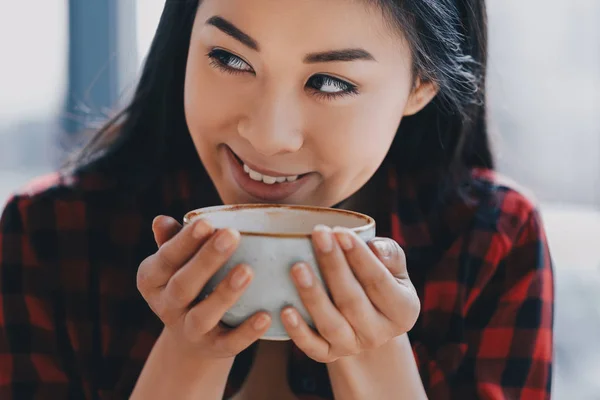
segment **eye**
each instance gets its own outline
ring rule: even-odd
[[[207,56],[210,60],[213,67],[220,69],[226,72],[232,73],[236,73],[253,72],[253,68],[241,58],[231,53],[221,49],[214,49],[208,53]]]
[[[307,83],[307,87],[315,91],[317,95],[326,97],[327,98],[335,98],[350,95],[358,94],[357,86],[343,80],[326,75],[315,75],[310,78]]]

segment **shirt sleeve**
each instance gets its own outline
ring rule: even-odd
[[[477,257],[493,262],[495,269],[487,280],[478,278],[470,288],[463,315],[454,315],[454,323],[461,334],[454,342],[434,354],[419,342],[412,345],[430,399],[520,399],[533,400],[550,398],[553,350],[553,304],[554,294],[552,265],[545,235],[538,213],[534,209],[519,230],[507,254],[500,256],[489,253]]]
[[[31,200],[27,197],[15,197],[8,202],[0,219],[0,399],[47,399],[80,398],[84,397],[72,362],[69,357],[72,353],[71,346],[66,339],[66,322],[60,314],[60,294],[55,265],[44,256],[44,246],[52,246],[52,237],[57,235],[54,227],[46,221],[37,220],[29,211]]]

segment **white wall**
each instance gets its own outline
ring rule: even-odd
[[[56,118],[63,106],[67,77],[67,41],[68,29],[67,0],[39,0],[35,1],[0,1],[0,50],[1,54],[0,71],[0,205],[14,189],[33,177],[52,169],[54,140],[52,133],[55,128]]]
[[[136,20],[137,28],[138,60],[140,66],[143,62],[154,35],[164,6],[165,0],[137,0],[136,8],[137,10],[137,16]]]
[[[545,0],[488,0],[490,31],[490,56],[489,95],[492,125],[496,130],[501,170],[509,174],[534,191],[541,200],[548,202],[570,202],[600,207],[600,94],[600,0],[549,1]]]
[[[30,1],[0,1],[0,47],[2,54],[2,61],[0,65],[0,126],[4,126],[32,118],[49,117],[57,113],[60,109],[66,81],[67,69],[65,54],[67,46],[67,0],[35,1],[33,6]]]

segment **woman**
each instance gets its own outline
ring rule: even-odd
[[[1,278],[0,393],[1,398],[131,398],[342,399],[549,398],[552,356],[553,275],[544,233],[535,205],[494,173],[485,122],[486,22],[484,0],[372,1],[168,0],[132,104],[99,132],[66,170],[29,186],[9,200],[1,219],[0,270]],[[349,232],[318,229],[312,235],[319,263],[332,294],[331,301],[300,264],[292,268],[291,275],[317,327],[312,331],[291,308],[281,312],[292,341],[279,343],[258,341],[273,317],[260,312],[233,330],[219,325],[219,318],[251,282],[253,266],[238,266],[211,296],[197,304],[193,302],[203,284],[234,250],[240,235],[232,230],[216,230],[202,221],[183,229],[177,221],[185,212],[205,205],[269,202],[345,207],[375,216],[380,238],[363,247]]]

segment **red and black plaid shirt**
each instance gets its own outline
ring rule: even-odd
[[[162,327],[135,288],[138,263],[157,250],[150,227],[153,218],[160,213],[180,218],[185,212],[204,205],[202,188],[185,172],[165,176],[140,194],[126,194],[114,189],[109,179],[89,174],[76,180],[53,175],[35,183],[8,201],[0,222],[0,399],[127,398]],[[553,273],[544,231],[537,210],[524,196],[500,182],[493,171],[476,170],[466,198],[455,198],[440,209],[432,206],[429,185],[414,185],[400,178],[390,179],[390,191],[381,204],[389,208],[390,232],[377,232],[394,238],[406,251],[409,271],[422,303],[422,315],[409,335],[424,385],[430,399],[549,399],[552,370]],[[311,360],[293,346],[288,371],[290,385],[300,398],[333,398],[326,367]],[[225,394],[233,394],[243,381],[252,362],[253,346],[236,358]]]

